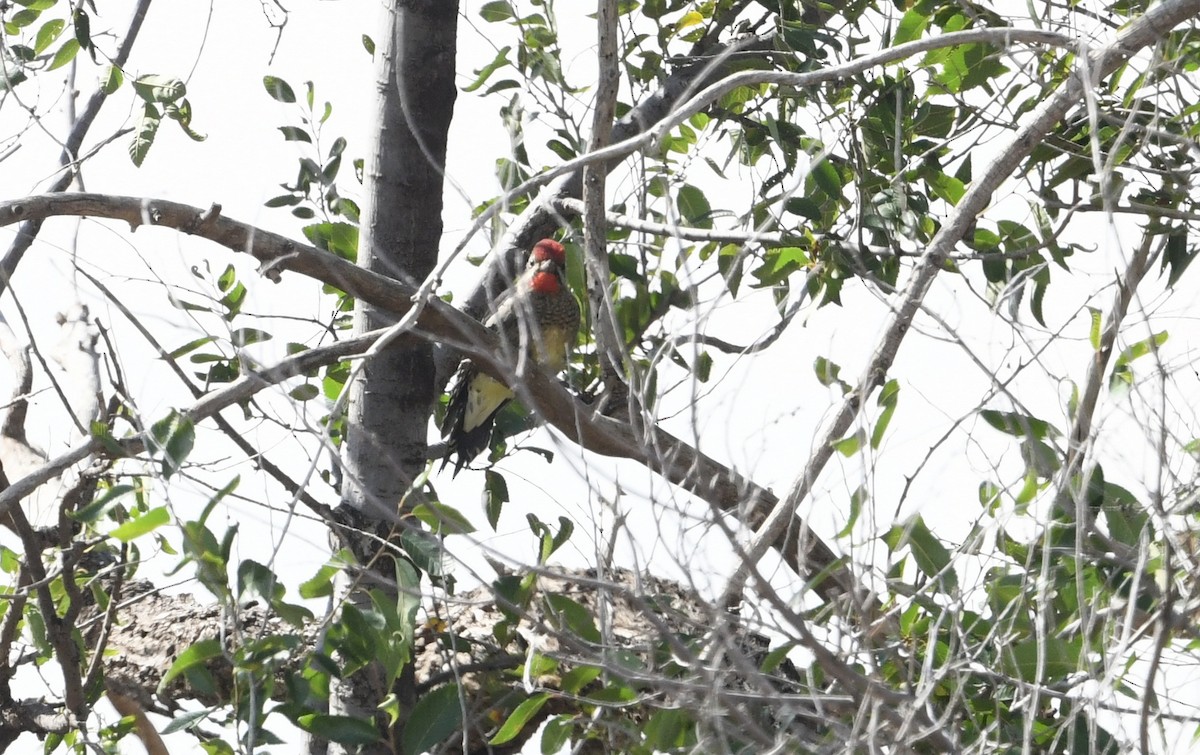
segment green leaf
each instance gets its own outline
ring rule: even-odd
[[[562,675],[561,686],[562,691],[572,695],[577,695],[589,684],[599,677],[602,670],[599,666],[575,666]]]
[[[339,563],[332,560],[320,567],[315,575],[301,584],[298,589],[299,595],[304,599],[324,598],[333,594],[333,579],[341,570],[345,562]]]
[[[107,490],[100,496],[87,505],[68,513],[71,518],[81,522],[90,524],[95,522],[107,513],[118,501],[123,496],[135,491],[135,487],[131,485],[116,485]]]
[[[368,53],[368,54],[373,56],[376,48],[374,41],[370,36],[363,34],[361,40],[364,48]]]
[[[305,383],[295,387],[289,391],[288,395],[295,400],[300,402],[309,401],[318,397],[321,393],[321,389],[314,384],[310,383]]]
[[[251,328],[247,327],[234,330],[231,335],[232,344],[237,348],[241,348],[256,343],[264,342],[273,339],[273,334],[259,329]]]
[[[488,22],[499,22],[514,18],[516,14],[511,5],[505,0],[493,0],[482,5],[479,12],[481,17]]]
[[[286,81],[278,77],[268,75],[263,77],[263,84],[268,94],[274,99],[280,102],[287,103],[296,103],[296,97],[294,91]]]
[[[809,259],[803,250],[797,247],[779,247],[770,249],[766,252],[763,264],[752,271],[752,275],[759,280],[758,286],[773,286],[785,280],[793,273],[806,267],[809,263]]]
[[[1187,230],[1184,226],[1169,233],[1162,261],[1162,270],[1169,269],[1168,280],[1168,287],[1174,288],[1182,275],[1195,258],[1197,254],[1197,246],[1189,247],[1187,243]]]
[[[708,382],[714,362],[712,356],[706,351],[701,351],[698,356],[694,370],[694,374],[699,382],[704,383]]]
[[[308,143],[312,143],[311,137],[307,131],[298,127],[290,126],[281,126],[277,128],[283,135],[286,141],[295,141]]]
[[[1084,647],[1082,637],[1065,638],[1049,636],[1041,639],[1032,639],[1011,643],[1005,646],[1007,651],[1001,655],[1002,665],[1007,672],[1026,682],[1043,684],[1061,680],[1081,669],[1081,659]],[[1043,666],[1039,675],[1039,663]]]
[[[1005,412],[994,410],[981,410],[980,415],[986,422],[994,428],[1004,433],[1020,438],[1030,437],[1038,439],[1060,437],[1061,433],[1046,421],[1015,412]]]
[[[90,18],[87,13],[82,7],[78,7],[72,14],[73,26],[76,40],[79,42],[81,48],[89,51],[93,50],[93,44],[90,32]]]
[[[187,343],[175,349],[167,355],[167,359],[174,360],[191,352],[200,347],[216,340],[215,336],[204,336]]]
[[[412,509],[412,514],[426,524],[431,530],[440,535],[459,534],[467,534],[476,530],[466,517],[456,509],[449,505],[431,501],[418,504]]]
[[[956,572],[950,567],[951,557],[949,552],[941,542],[928,528],[921,517],[916,517],[906,528],[910,549],[919,568],[930,578],[944,579],[949,589],[957,586]]]
[[[840,366],[823,357],[817,357],[814,361],[814,372],[817,379],[823,386],[831,387],[836,385],[842,389],[843,393],[847,393],[852,390],[850,385],[840,378]]]
[[[160,734],[166,735],[180,731],[187,731],[204,721],[215,712],[215,708],[204,708],[199,710],[183,713],[178,713],[164,728],[160,730]]]
[[[64,19],[52,19],[41,26],[36,36],[33,50],[37,56],[41,54],[61,35],[66,23]]]
[[[129,152],[131,159],[135,166],[140,167],[154,141],[161,119],[160,113],[153,105],[145,103],[142,114],[135,129],[134,136],[129,147]]]
[[[504,66],[509,65],[508,54],[511,49],[511,46],[505,46],[499,50],[493,60],[476,72],[476,77],[474,81],[463,89],[464,92],[472,92],[483,86],[495,71]]]
[[[882,406],[883,410],[876,422],[871,435],[870,444],[872,449],[878,448],[895,411],[898,399],[899,385],[895,379],[891,379],[884,386],[877,401],[878,405]]]
[[[63,43],[54,56],[46,71],[53,71],[66,65],[72,61],[79,51],[80,47],[79,42],[74,38],[70,38]]]
[[[853,529],[862,511],[864,504],[870,500],[869,492],[865,486],[861,486],[854,491],[850,498],[850,507],[846,525],[834,536],[839,539],[849,536],[853,531]]]
[[[575,728],[572,715],[561,714],[550,719],[543,729],[540,745],[542,755],[555,755],[560,752],[566,747]]]
[[[117,527],[109,533],[109,536],[122,542],[129,542],[158,528],[169,523],[170,515],[166,507],[158,507],[149,510],[137,518],[129,521]]]
[[[437,688],[424,694],[413,707],[401,737],[401,747],[403,755],[418,755],[429,750],[458,730],[462,722],[462,707],[458,685],[453,684]]]
[[[135,91],[140,97],[148,103],[172,103],[186,95],[186,85],[179,79],[155,75],[147,75],[137,78],[132,84]]]
[[[488,468],[485,472],[485,484],[483,493],[486,517],[490,526],[496,531],[500,514],[504,504],[510,500],[506,479],[498,472]]]
[[[157,689],[161,692],[178,676],[192,668],[222,655],[224,651],[220,641],[216,639],[200,640],[193,644],[177,657],[159,684]]]
[[[1116,361],[1116,366],[1120,367],[1128,364],[1156,350],[1166,343],[1170,334],[1166,331],[1161,331],[1124,349]]]
[[[173,410],[167,416],[152,426],[150,442],[152,453],[162,453],[162,474],[167,479],[180,468],[193,448],[195,441],[195,430],[193,421],[188,416]]]
[[[299,716],[296,720],[302,729],[325,739],[344,745],[363,746],[379,742],[379,732],[371,722],[349,716],[312,713]]]
[[[516,707],[489,742],[489,745],[499,745],[509,742],[519,734],[525,726],[551,698],[549,693],[543,692],[529,697]]]
[[[696,187],[686,183],[677,193],[676,202],[680,215],[688,225],[700,228],[712,228],[712,210],[708,200],[702,191]]]
[[[593,643],[599,643],[601,638],[592,615],[583,605],[564,595],[550,594],[545,596],[546,603],[550,607],[552,616],[561,629],[569,630],[582,640]]]
[[[920,38],[923,34],[928,25],[929,19],[925,14],[921,13],[916,9],[910,9],[904,15],[898,25],[892,41],[894,47]]]
[[[832,447],[844,456],[848,458],[853,457],[860,449],[864,440],[862,432],[858,431],[840,440],[833,442]]]
[[[989,481],[985,481],[980,484],[978,493],[980,504],[989,512],[994,512],[1001,502],[1001,497],[1004,490],[994,483]]]
[[[359,232],[358,227],[352,224],[343,222],[323,222],[305,226],[302,231],[312,244],[322,250],[331,252],[342,258],[352,262],[356,260],[359,240]]]
[[[1099,351],[1101,347],[1101,337],[1102,315],[1100,310],[1092,307],[1088,307],[1090,318],[1089,341],[1094,351]]]
[[[840,174],[828,159],[822,159],[811,166],[811,174],[817,186],[831,198],[839,200],[842,196],[843,184]]]

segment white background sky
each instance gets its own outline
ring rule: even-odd
[[[282,76],[302,95],[304,80],[315,81],[317,99],[335,106],[323,140],[347,137],[349,159],[365,154],[373,83],[372,64],[360,41],[364,32],[376,36],[374,2],[295,0],[273,62],[268,59],[276,38],[257,3],[161,3],[152,7],[128,68],[130,79],[147,72],[186,78],[196,130],[208,136],[205,143],[192,142],[166,121],[142,169],[134,168],[124,151],[128,136],[87,164],[84,175],[88,191],[167,198],[203,207],[219,202],[225,215],[298,238],[301,224],[285,212],[262,207],[294,175],[299,146],[284,142],[275,126],[297,124],[298,110],[269,99],[260,82],[264,74]],[[979,515],[976,489],[984,478],[1011,484],[1022,468],[1016,445],[974,417],[991,379],[929,318],[919,318],[892,375],[902,381],[900,404],[886,443],[869,461],[835,459],[803,512],[826,538],[842,528],[849,492],[865,482],[874,500],[855,536],[861,541],[888,529],[896,513],[922,513],[938,535],[959,543]],[[534,558],[523,517],[527,510],[552,523],[562,512],[576,521],[577,535],[560,560],[575,566],[594,562],[593,543],[607,540],[613,499],[628,516],[635,543],[623,537],[616,562],[720,589],[731,568],[727,546],[701,522],[708,511],[631,463],[581,464],[578,452],[560,444],[556,450],[573,463],[550,468],[526,454],[506,464],[513,496],[496,537],[490,534],[478,503],[482,476],[471,472],[436,480],[444,501],[460,508],[478,525],[481,543],[522,559]],[[859,286],[847,285],[842,308],[825,307],[791,328],[773,348],[752,358],[717,357],[713,384],[701,387],[703,412],[695,417],[700,449],[783,495],[803,466],[819,429],[840,398],[813,378],[812,359],[823,355],[842,365],[845,379],[858,378],[885,320],[886,308]],[[1136,234],[1129,226],[1104,230],[1096,217],[1095,254],[1071,258],[1079,279],[1067,285],[1056,268],[1045,315],[1057,343],[1008,386],[1032,413],[1065,428],[1066,380],[1083,381],[1091,350],[1085,304],[1108,310],[1114,276]],[[233,260],[251,293],[245,310],[324,317],[332,305],[315,287],[292,279],[279,286],[258,279],[250,262],[211,244],[151,228],[129,235],[112,225],[83,221],[78,253],[114,289],[126,277],[146,279],[141,254],[162,277],[197,288],[187,269],[210,261],[215,274]],[[507,151],[508,140],[496,111],[500,103],[460,92],[450,141],[448,173],[470,196],[464,202],[447,190],[444,249],[452,249],[469,223],[469,208],[496,193],[493,160]],[[1027,328],[1028,346],[956,277],[945,276],[927,301],[991,371],[1010,376],[1048,336]],[[1161,356],[1173,372],[1167,408],[1182,427],[1200,428],[1196,415],[1197,271],[1167,300],[1150,281],[1137,309],[1154,313],[1153,330],[1171,331]],[[71,220],[49,221],[18,273],[13,289],[46,339],[53,338],[53,316],[72,301]],[[1145,439],[1150,424],[1137,396],[1154,397],[1148,384],[1129,397],[1107,399],[1098,424],[1106,478],[1139,493],[1154,482],[1147,473],[1158,466]],[[84,299],[121,340],[124,363],[151,419],[188,399],[134,339],[117,311],[85,292]],[[42,190],[57,162],[58,148],[36,127],[22,138],[22,148],[0,166],[0,196],[7,199]],[[760,295],[735,303],[722,300],[702,327],[722,337],[748,344],[774,325],[769,297]],[[238,557],[267,560],[281,543],[283,515],[258,506],[237,505],[227,515],[242,526]],[[311,575],[329,553],[322,527],[297,523],[276,555],[279,572],[294,583]],[[180,311],[167,306],[160,288],[150,282],[125,285],[126,303],[150,323],[178,329],[164,344],[171,349],[202,334]],[[464,2],[459,51],[460,85],[493,56],[500,27],[478,21],[477,2]],[[591,82],[591,22],[564,23],[568,79]],[[668,429],[689,438],[689,390],[686,386],[662,398]],[[107,104],[89,142],[132,120],[127,89]],[[70,442],[57,421],[45,420],[29,434],[52,455]],[[907,478],[955,420],[963,419],[951,440],[930,456],[901,505],[900,496]],[[20,96],[48,101],[60,96],[59,80],[51,77],[19,88]],[[446,280],[446,289],[465,294],[478,271],[463,263]],[[489,578],[476,547],[458,547],[465,584],[473,567]],[[264,500],[282,501],[275,488],[244,478],[241,493]],[[291,447],[275,428],[263,427],[251,438],[264,448]],[[192,518],[197,500],[172,490],[177,516]],[[75,82],[85,99],[98,72],[83,64]],[[123,33],[126,15],[106,1],[103,20]],[[62,115],[51,111],[44,128],[61,139],[67,129]],[[0,111],[0,134],[12,134],[13,107]],[[1173,465],[1184,481],[1195,476],[1190,459]],[[1130,325],[1126,344],[1149,335],[1145,326]],[[322,413],[315,406],[308,417],[284,413],[281,419],[312,422]],[[6,296],[0,308],[19,331],[11,301]],[[267,330],[308,332],[273,320]],[[289,469],[304,470],[307,460],[294,453]],[[545,447],[551,442],[542,430],[528,442]],[[316,482],[317,496],[332,503],[333,493]],[[1021,202],[996,195],[1017,216]],[[478,237],[469,252],[486,253],[486,240]],[[963,585],[974,585],[979,574],[959,573]],[[350,190],[348,158],[343,168],[343,191]],[[991,399],[992,408],[1012,409],[1004,399]],[[7,247],[13,228],[4,228],[0,240]],[[542,141],[530,136],[536,162]]]

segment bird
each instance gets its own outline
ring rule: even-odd
[[[564,246],[554,239],[542,239],[533,246],[524,270],[500,299],[493,314],[484,324],[501,337],[503,353],[526,354],[544,368],[556,373],[566,367],[569,350],[574,343],[580,322],[580,307],[566,281],[566,258]],[[475,367],[469,358],[459,364],[441,428],[446,445],[441,470],[445,469],[452,455],[456,457],[453,476],[457,475],[466,465],[488,447],[494,420],[497,414],[515,396],[511,389]]]

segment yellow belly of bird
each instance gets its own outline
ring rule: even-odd
[[[464,413],[463,426],[464,431],[470,431],[483,424],[497,407],[515,396],[505,385],[484,374],[479,374],[468,386],[467,406]]]
[[[568,345],[568,337],[573,338],[574,333],[568,334],[564,328],[546,328],[541,333],[542,339],[538,342],[537,355],[538,362],[550,371],[556,373],[566,367]]]
[[[514,393],[503,384],[484,374],[479,374],[468,387],[467,407],[464,414],[463,429],[469,431],[483,424],[500,405],[514,397]],[[537,343],[536,358],[541,365],[551,371],[557,373],[567,365],[568,337],[574,338],[574,332],[568,334],[564,328],[547,328],[540,333],[541,337]]]

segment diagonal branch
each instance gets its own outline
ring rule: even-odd
[[[217,206],[206,210],[170,201],[80,193],[35,196],[0,204],[0,226],[27,219],[42,219],[57,215],[98,217],[123,220],[135,227],[145,224],[171,228],[210,240],[260,260],[262,273],[276,280],[285,270],[313,278],[403,317],[416,307],[420,310],[413,329],[397,338],[398,343],[420,338],[463,346],[479,368],[513,388],[525,403],[574,442],[595,453],[634,460],[751,527],[759,527],[780,501],[773,493],[657,427],[648,428],[644,441],[634,436],[627,425],[594,414],[548,375],[536,370],[518,377],[505,361],[495,336],[470,316],[435,298],[416,301],[413,287],[368,271],[309,245],[221,216]],[[854,577],[830,547],[808,531],[803,521],[794,516],[773,544],[793,571],[805,578],[819,577],[812,586],[825,599],[857,591]],[[204,397],[187,412],[197,422],[270,384],[319,364],[312,352],[327,360],[331,347],[302,354]],[[103,441],[92,438],[0,492],[0,514],[54,475],[53,469],[68,466],[104,449]],[[342,356],[360,352],[380,332],[337,344]],[[126,450],[135,454],[143,448],[139,441],[129,441]]]

